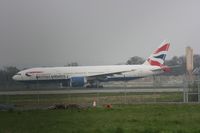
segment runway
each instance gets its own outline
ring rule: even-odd
[[[74,89],[70,88],[72,89],[53,90],[39,90],[15,91],[0,91],[0,95],[36,95],[40,94],[38,95],[57,94],[79,94],[99,93],[132,93],[151,93],[155,92],[159,93],[166,92],[183,92],[183,89],[181,88],[148,88],[147,89],[143,88],[138,89],[128,88],[84,88]]]

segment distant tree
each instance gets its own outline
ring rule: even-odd
[[[132,57],[125,63],[129,65],[136,64],[140,64],[144,63],[145,60],[143,58],[136,56]]]
[[[200,55],[194,55],[194,69],[198,67],[200,67]]]
[[[14,75],[20,70],[15,67],[11,66],[8,67],[4,67],[4,69],[0,70],[0,85],[2,86],[6,86],[15,84],[15,83],[12,78],[13,76]]]
[[[185,74],[186,70],[186,66],[185,68],[186,65],[185,56],[181,56],[179,57],[176,56],[172,57],[172,59],[166,61],[165,63],[167,66],[171,66],[172,68],[172,73],[171,71],[170,75],[180,75]]]
[[[170,66],[174,66],[180,64],[181,62],[179,59],[179,57],[175,56],[173,57],[172,58],[172,59],[166,61],[166,64]]]
[[[167,74],[168,75],[181,75],[186,73],[186,61],[185,56],[179,56],[181,57],[176,56],[172,57],[170,60],[166,60],[165,62],[165,65],[170,66],[172,66],[172,72]],[[128,64],[142,64],[144,61],[144,59],[140,57],[136,56],[132,57],[125,63]],[[194,68],[200,67],[200,55],[196,54],[194,56]],[[176,67],[173,67],[174,66]]]
[[[179,57],[174,57],[169,61],[171,62],[168,62],[170,67],[171,64],[171,66],[175,65],[179,65],[181,67],[179,67],[173,70],[176,70],[172,72],[179,75],[181,74],[185,74],[186,70],[186,60],[185,56],[181,56]],[[198,67],[200,67],[200,55],[196,54],[193,58],[195,59],[193,61],[194,65],[194,69]]]
[[[4,70],[0,70],[0,84],[1,86],[5,86],[6,84],[7,79],[6,72]]]

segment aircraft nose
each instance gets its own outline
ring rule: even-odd
[[[19,78],[18,75],[15,75],[11,78],[16,81],[20,79]]]

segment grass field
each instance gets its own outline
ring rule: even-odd
[[[8,112],[0,111],[0,133],[200,133],[200,105],[178,104],[177,105],[173,104],[137,104],[135,105],[114,105],[112,109],[106,109],[102,107],[97,108],[93,108],[82,110],[73,109],[71,110],[42,110],[20,111],[6,111]]]
[[[69,104],[74,103],[72,104],[92,105],[93,100],[96,100],[98,105],[111,104],[125,104],[146,103],[168,102],[173,103],[171,102],[176,102],[178,103],[183,102],[183,94],[178,92],[176,93],[127,93],[125,96],[125,93],[103,93],[83,94],[73,94],[53,95],[4,95],[0,96],[0,103],[3,104],[12,104],[16,106],[18,108],[24,109],[28,108],[36,108],[41,107],[46,108],[49,106],[59,103]]]

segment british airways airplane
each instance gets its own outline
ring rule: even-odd
[[[146,77],[147,76],[156,75],[161,74],[161,73],[170,71],[170,68],[164,65],[165,60],[168,50],[171,44],[165,41],[161,44],[161,46],[157,48],[143,64],[139,65],[120,65],[98,66],[87,66],[65,67],[44,67],[27,69],[19,72],[15,75],[14,74],[13,79],[16,81],[28,83],[49,82],[57,82],[61,83],[66,86],[75,87],[85,87],[92,86],[97,81],[103,82],[112,81],[124,81],[137,79]]]

